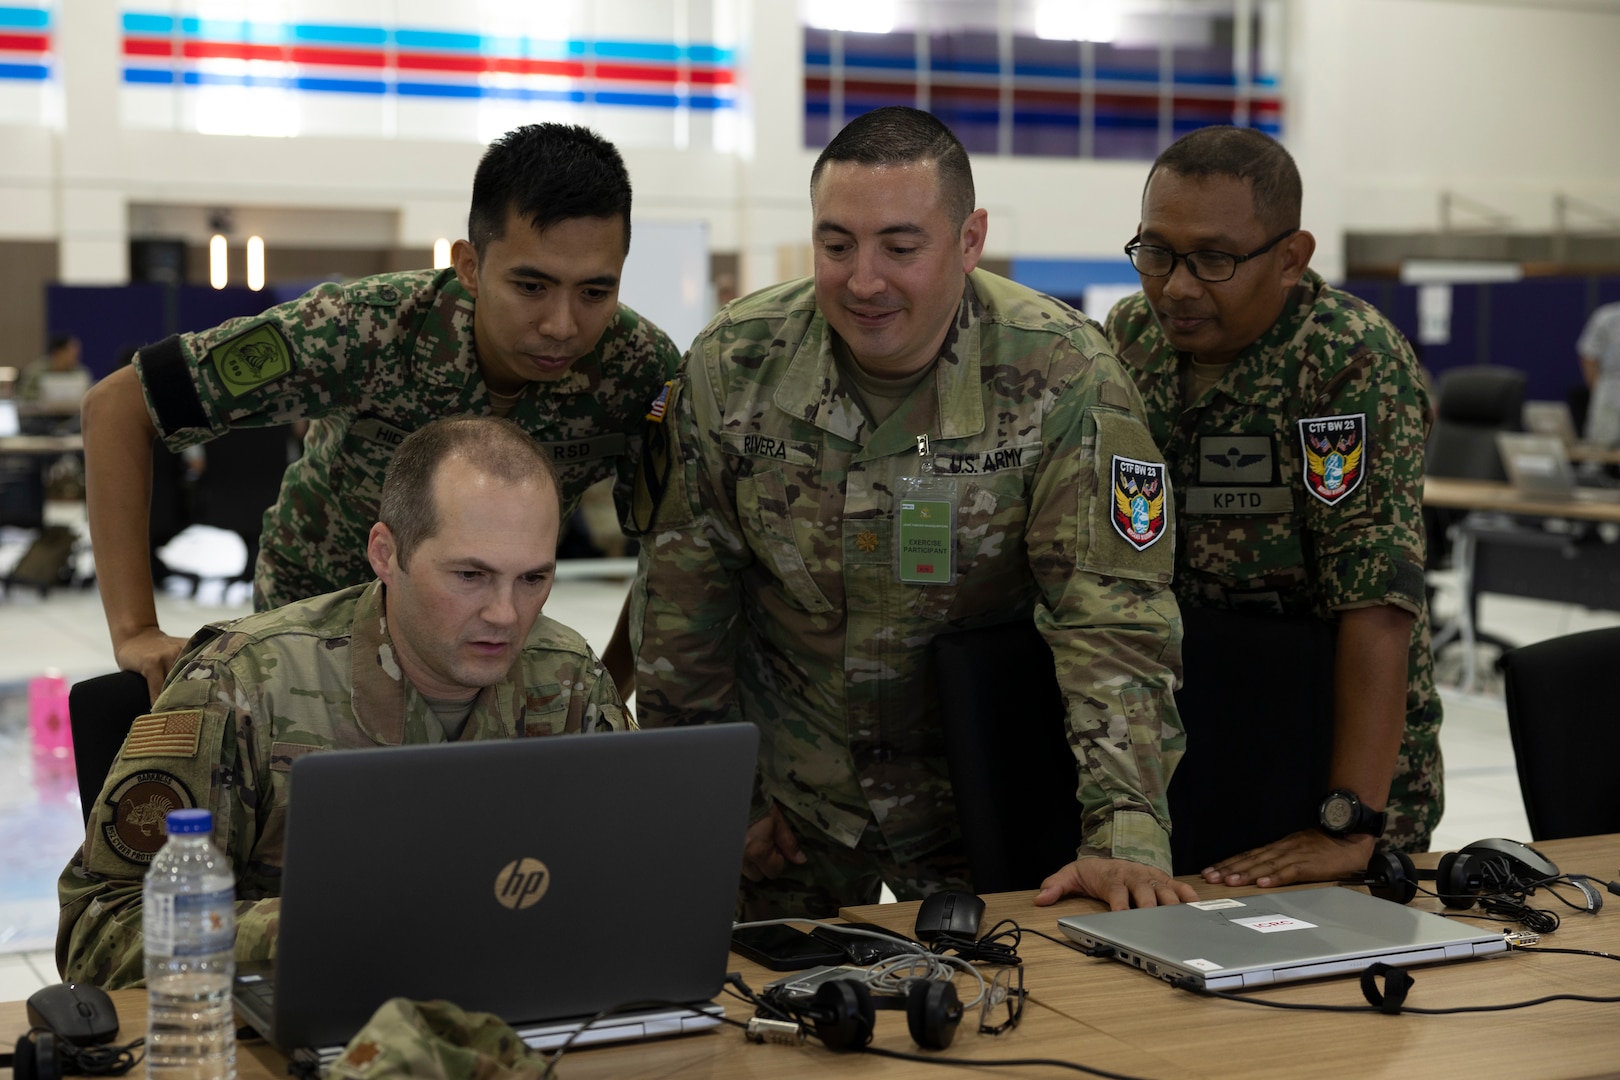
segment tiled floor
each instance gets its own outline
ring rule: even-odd
[[[54,879],[83,835],[76,791],[71,777],[36,776],[27,750],[26,681],[52,667],[77,680],[114,669],[98,597],[93,590],[56,591],[44,599],[25,591],[0,598],[0,1000],[15,1000],[56,979],[52,944],[55,918]],[[1467,696],[1443,687],[1446,715],[1441,737],[1447,765],[1447,811],[1434,840],[1436,849],[1452,849],[1487,835],[1529,839],[1499,692],[1488,678],[1478,692]],[[1480,626],[1519,644],[1601,626],[1620,625],[1620,614],[1510,598],[1485,597],[1480,610]],[[577,628],[600,650],[610,635],[627,587],[623,576],[609,578],[561,577],[546,610],[550,615]],[[185,634],[208,621],[247,613],[247,598],[237,589],[227,598],[218,582],[204,583],[200,599],[163,597],[158,604],[161,622],[170,633]],[[1442,680],[1459,665],[1449,653],[1441,665]],[[0,535],[0,568],[8,564],[5,538]],[[1448,608],[1444,590],[1437,603],[1443,618]],[[629,564],[618,563],[611,570],[621,575]]]

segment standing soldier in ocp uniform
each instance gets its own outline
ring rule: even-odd
[[[543,123],[515,129],[491,145],[475,173],[468,239],[455,242],[452,269],[381,275],[318,287],[296,301],[199,333],[179,334],[140,350],[132,366],[107,377],[84,401],[89,520],[103,600],[119,667],[145,674],[154,696],[184,643],[158,628],[147,549],[153,438],[175,452],[238,428],[312,420],[301,457],[287,468],[279,498],[266,514],[255,577],[254,606],[261,610],[368,580],[366,541],[389,457],[408,434],[435,418],[467,414],[509,417],[549,449],[557,468],[565,518],[592,483],[612,475],[621,518],[626,519],[647,407],[673,371],[680,355],[664,333],[616,300],[630,238],[631,186],[622,158],[612,145],[585,128]],[[623,618],[603,658],[626,694],[632,678]]]
[[[1170,880],[1166,787],[1184,745],[1173,697],[1179,666],[1180,618],[1168,587],[1172,562],[1164,464],[1142,424],[1140,399],[1092,321],[1054,300],[977,269],[987,229],[964,148],[938,120],[914,109],[884,108],[855,119],[824,151],[811,176],[816,275],[732,302],[694,343],[661,423],[670,428],[662,503],[643,549],[630,620],[637,651],[638,711],[643,725],[742,720],[761,729],[760,773],[739,904],[742,918],[834,914],[841,905],[874,902],[886,881],[902,899],[969,885],[928,658],[930,639],[947,631],[1034,618],[1054,656],[1083,812],[1084,846],[1044,881],[1039,904],[1080,892],[1121,907],[1195,899],[1191,886]]]
[[[1378,839],[1401,850],[1424,851],[1442,810],[1439,697],[1435,691],[1423,571],[1422,484],[1429,404],[1418,365],[1406,338],[1372,306],[1325,283],[1308,265],[1315,239],[1300,229],[1302,185],[1294,161],[1278,143],[1258,131],[1212,126],[1195,131],[1166,149],[1155,162],[1144,190],[1138,236],[1126,247],[1145,288],[1112,310],[1106,332],[1141,391],[1153,434],[1170,466],[1179,529],[1174,586],[1180,604],[1311,615],[1336,623],[1334,750],[1319,825],[1225,859],[1203,872],[1210,883],[1275,885],[1340,877],[1364,869]]]

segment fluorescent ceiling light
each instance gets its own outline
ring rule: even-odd
[[[1041,39],[1103,42],[1112,42],[1119,34],[1123,17],[1120,5],[1110,0],[1047,0],[1037,5],[1035,12],[1035,33]]]
[[[449,240],[441,237],[435,240],[433,247],[433,266],[435,270],[447,268],[451,265],[451,244]]]
[[[227,259],[227,241],[223,235],[215,234],[210,241],[210,273],[209,277],[211,286],[217,290],[225,288],[228,282]]]
[[[248,288],[254,291],[261,291],[265,284],[265,252],[263,239],[258,236],[249,236],[246,246],[246,257],[247,261],[246,272]]]
[[[876,33],[887,33],[895,29],[897,5],[894,0],[807,0],[804,17],[810,26],[825,30]]]

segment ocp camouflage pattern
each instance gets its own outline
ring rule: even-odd
[[[448,270],[382,274],[345,284],[326,284],[258,316],[234,319],[205,332],[178,335],[143,350],[135,359],[150,414],[167,448],[176,452],[216,437],[233,427],[274,426],[310,419],[301,457],[288,466],[278,500],[266,511],[255,581],[255,607],[260,610],[371,580],[365,540],[376,515],[383,475],[394,450],[407,434],[441,416],[493,415],[493,405],[478,369],[473,332],[474,300]],[[678,364],[679,352],[659,329],[622,304],[597,346],[561,380],[529,383],[509,417],[551,450],[566,518],[589,485],[612,475],[621,522],[626,519],[646,408]]]
[[[1290,294],[1278,322],[1240,355],[1221,379],[1195,402],[1183,403],[1182,357],[1169,345],[1143,293],[1121,300],[1107,319],[1107,335],[1141,390],[1151,431],[1170,465],[1177,504],[1176,594],[1182,605],[1244,608],[1334,619],[1339,611],[1388,603],[1415,614],[1410,643],[1406,731],[1392,785],[1386,841],[1403,850],[1423,851],[1443,809],[1442,768],[1438,738],[1442,707],[1435,691],[1424,575],[1423,460],[1429,422],[1428,399],[1416,358],[1402,334],[1377,309],[1308,272]],[[1303,418],[1364,417],[1356,483],[1330,504],[1306,489],[1308,462],[1298,424]]]
[[[163,812],[189,806],[207,807],[214,813],[214,841],[229,855],[237,880],[237,959],[264,959],[274,954],[290,771],[298,757],[313,752],[445,742],[444,730],[423,697],[401,674],[384,618],[383,585],[374,581],[286,607],[204,627],[190,640],[150,714],[176,732],[193,731],[189,753],[170,742],[144,746],[134,734],[127,740],[89,817],[85,842],[59,877],[60,920],[56,960],[64,978],[111,988],[138,984],[142,979],[141,879],[163,839]],[[576,632],[541,615],[504,682],[480,690],[460,741],[630,729],[634,725],[596,655]]]
[[[632,593],[632,639],[638,651],[638,716],[644,726],[748,719],[761,728],[760,799],[772,798],[848,848],[875,821],[895,862],[914,860],[958,837],[928,646],[936,634],[1033,617],[1053,651],[1067,709],[1067,738],[1077,757],[1086,856],[1116,856],[1169,868],[1165,790],[1184,744],[1173,695],[1180,668],[1180,618],[1168,585],[1173,561],[1169,537],[1138,552],[1113,528],[1110,472],[1114,455],[1160,461],[1140,417],[1140,399],[1093,322],[1059,302],[982,271],[973,272],[936,365],[886,421],[873,429],[855,392],[838,374],[836,337],[816,309],[811,280],[777,286],[730,304],[692,345],[670,413],[673,467],[655,526],[643,541],[640,574]],[[956,493],[955,584],[899,584],[893,519],[898,481],[926,470]],[[918,457],[920,435],[929,437],[929,457]]]

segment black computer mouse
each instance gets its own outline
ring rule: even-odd
[[[1502,857],[1507,859],[1515,877],[1537,880],[1560,876],[1560,869],[1543,854],[1521,842],[1502,838],[1490,838],[1471,843],[1460,849],[1459,853],[1489,857]]]
[[[935,893],[924,898],[920,906],[914,934],[917,940],[925,942],[934,940],[945,934],[969,940],[976,940],[980,921],[985,907],[984,901],[972,893],[955,891]]]
[[[96,1044],[112,1041],[120,1028],[114,1005],[106,992],[91,984],[65,983],[46,987],[33,994],[26,1002],[26,1012],[31,1025],[50,1028],[56,1035],[76,1044]]]

